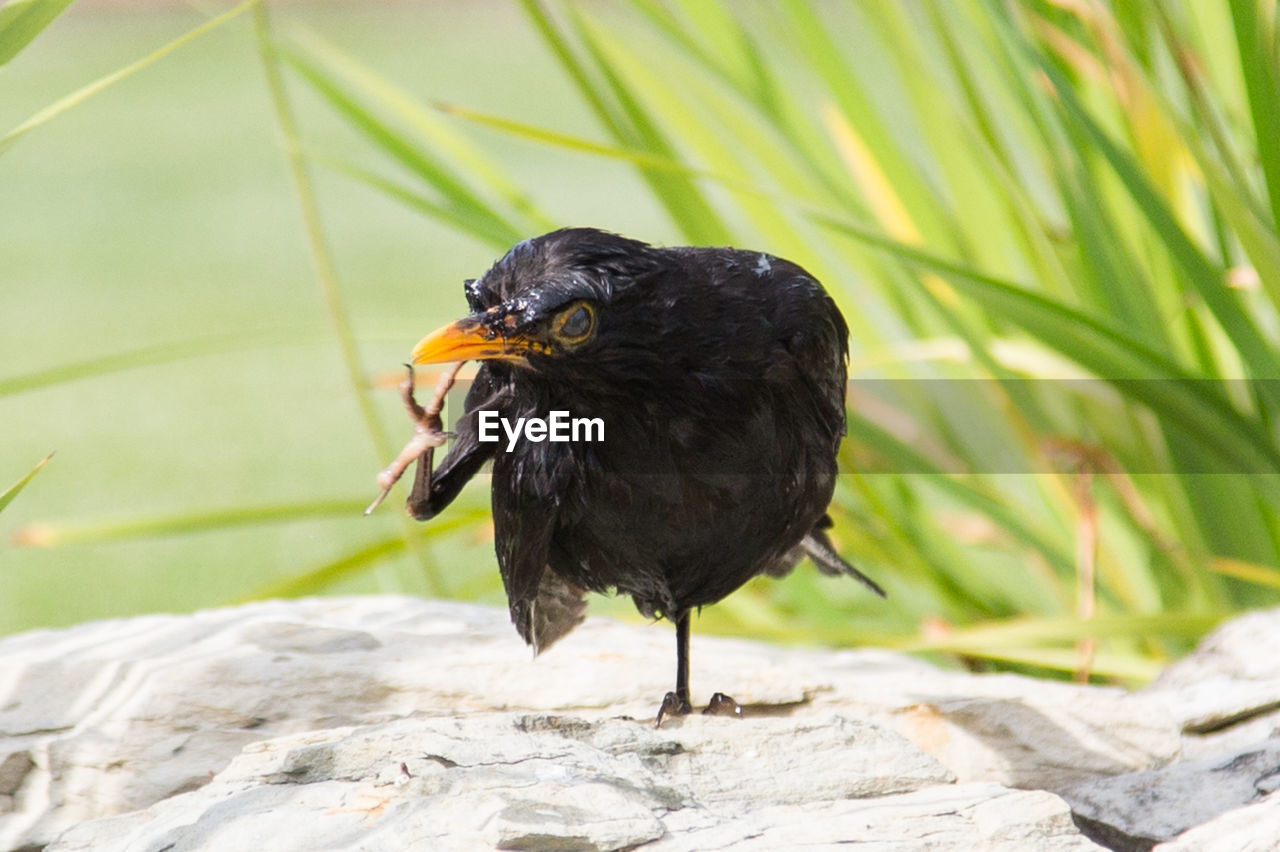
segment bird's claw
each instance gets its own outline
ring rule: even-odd
[[[424,406],[419,404],[414,397],[415,384],[413,366],[406,363],[407,375],[399,386],[403,403],[414,426],[413,436],[388,467],[378,474],[376,480],[380,488],[380,493],[364,512],[367,516],[384,500],[390,490],[413,461],[420,459],[427,464],[431,463],[430,455],[435,448],[444,444],[453,434],[443,430],[440,415],[445,397],[453,385],[463,361],[450,366],[441,376],[431,400]]]
[[[690,703],[675,692],[667,692],[663,699],[654,722],[655,729],[659,727],[666,716],[678,716],[692,714],[692,708]]]
[[[732,698],[721,692],[717,692],[712,697],[707,707],[702,711],[703,715],[742,717],[743,713],[742,707]]]
[[[718,691],[712,697],[706,708],[701,711],[703,715],[741,718],[743,714],[742,706],[731,697]],[[675,692],[667,692],[663,699],[655,720],[655,728],[660,727],[665,717],[672,716],[678,716],[689,715],[693,712],[690,703]]]

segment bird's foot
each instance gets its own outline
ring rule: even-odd
[[[663,699],[655,720],[655,728],[660,727],[664,718],[668,716],[677,716],[688,715],[692,713],[692,708],[687,698],[682,697],[675,692],[667,692]]]
[[[723,693],[717,692],[712,697],[707,707],[702,711],[703,715],[726,716],[741,718],[743,714],[742,707],[732,698]]]
[[[740,719],[743,714],[742,707],[731,697],[723,693],[717,692],[712,697],[706,708],[702,711],[702,715],[735,717]],[[682,698],[674,692],[668,692],[664,697],[655,720],[655,727],[660,727],[663,719],[669,716],[677,716],[688,715],[692,713],[692,708],[688,700]]]
[[[437,384],[432,398],[425,406],[418,404],[414,397],[415,382],[413,368],[409,364],[407,377],[400,385],[401,397],[414,428],[413,436],[389,466],[378,474],[377,482],[381,489],[378,496],[365,511],[366,516],[380,504],[413,461],[425,457],[424,462],[430,466],[429,454],[437,447],[443,445],[452,435],[442,429],[442,421],[440,417],[445,396],[452,387],[463,362],[457,362],[445,370]]]

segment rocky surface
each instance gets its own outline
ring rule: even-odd
[[[0,639],[0,849],[623,849],[666,850],[818,848],[853,842],[866,849],[1093,849],[1228,850],[1277,848],[1280,824],[1280,611],[1253,613],[1226,625],[1149,687],[1139,692],[939,670],[916,659],[879,651],[812,651],[696,636],[693,660],[695,693],[724,690],[748,706],[745,719],[693,716],[652,726],[657,701],[668,687],[674,641],[669,628],[590,620],[547,654],[533,661],[500,610],[393,596],[263,603],[184,616],[151,616]]]

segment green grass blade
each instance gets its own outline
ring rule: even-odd
[[[503,205],[522,230],[529,231],[549,229],[554,226],[553,220],[537,206],[532,196],[508,174],[504,166],[485,154],[472,140],[455,132],[428,107],[403,89],[309,30],[294,33],[293,42],[305,46],[348,80],[369,98],[414,131],[434,149],[438,151],[483,194],[487,193]]]
[[[1026,515],[960,477],[947,474],[918,450],[904,443],[883,428],[854,412],[850,412],[848,427],[850,437],[872,449],[885,459],[890,470],[908,471],[927,479],[941,491],[999,525],[1017,542],[1041,554],[1057,569],[1065,574],[1074,570],[1074,559],[1066,543],[1053,541],[1050,532],[1033,528]]]
[[[1280,241],[1274,231],[1256,217],[1251,206],[1243,199],[1239,185],[1234,183],[1221,165],[1210,156],[1198,139],[1193,128],[1183,128],[1183,141],[1194,158],[1204,177],[1206,186],[1223,217],[1231,227],[1248,257],[1273,304],[1280,305]]]
[[[961,656],[982,659],[997,663],[1025,666],[1066,673],[1075,673],[1081,670],[1082,658],[1079,650],[1062,648],[1006,648],[991,650],[976,648],[968,650],[958,649],[953,652]],[[1119,652],[1103,649],[1095,652],[1089,660],[1090,677],[1144,684],[1154,680],[1167,667],[1168,661],[1165,657],[1154,658],[1134,652]]]
[[[52,452],[10,487],[0,494],[0,511],[4,510],[13,500],[32,480],[49,461],[53,456]]]
[[[520,227],[502,217],[465,185],[450,167],[419,146],[413,144],[345,90],[339,82],[307,57],[296,51],[284,49],[278,53],[306,82],[355,128],[361,132],[382,151],[444,197],[445,202],[438,207],[483,223],[482,232],[487,240],[498,233],[498,243],[509,246],[524,236]]]
[[[1194,139],[1202,148],[1210,145],[1216,151],[1233,187],[1238,201],[1246,205],[1256,219],[1268,219],[1267,205],[1256,198],[1242,164],[1241,143],[1245,141],[1232,135],[1223,114],[1229,107],[1226,97],[1218,102],[1213,96],[1218,93],[1210,89],[1205,70],[1184,58],[1176,63],[1194,119],[1195,132],[1189,135],[1184,129],[1183,140]],[[1230,13],[1222,9],[1213,10],[1206,7],[1194,10],[1199,15],[1192,27],[1198,36],[1207,37],[1204,43],[1190,47],[1191,40],[1176,30],[1170,8],[1159,0],[1146,0],[1145,6],[1157,23],[1167,50],[1172,56],[1189,58],[1196,51],[1202,58],[1208,51],[1205,44],[1227,44]],[[1146,85],[1154,97],[1161,99],[1164,112],[1172,118],[1177,118],[1179,111],[1172,104],[1169,97],[1152,79],[1148,71]],[[1222,27],[1215,40],[1208,32],[1216,27]]]
[[[791,27],[792,40],[810,68],[820,76],[847,123],[857,129],[877,167],[881,170],[920,235],[928,244],[951,247],[952,229],[944,224],[943,213],[945,205],[928,184],[921,170],[912,162],[906,145],[899,144],[880,111],[870,96],[866,82],[850,68],[848,55],[841,51],[833,31],[822,21],[816,8],[806,0],[786,0],[782,5]]]
[[[749,160],[764,163],[782,189],[795,196],[806,193],[801,178],[791,172],[786,157],[779,152],[769,130],[722,97],[718,90],[704,92],[700,86],[690,84],[674,85],[671,74],[656,73],[647,57],[632,45],[608,32],[593,32],[593,43],[617,79],[626,81],[628,101],[646,114],[661,118],[668,130],[658,149],[665,156],[677,147],[690,151],[693,158],[722,174],[749,174]],[[825,280],[833,280],[835,270],[827,270],[778,205],[753,188],[744,193],[735,193],[735,203],[773,252],[803,260],[808,269]],[[682,175],[665,172],[671,178],[683,187],[694,187],[693,182]],[[711,124],[728,130],[724,136],[709,129]],[[727,145],[725,135],[736,141]]]
[[[118,82],[143,69],[191,41],[231,20],[257,4],[260,0],[246,0],[227,11],[207,21],[144,57],[61,98],[37,112],[0,138],[0,154],[4,153],[21,137]]]
[[[1030,181],[1017,173],[1017,157],[1011,141],[1001,132],[1000,119],[1009,115],[999,99],[1002,93],[984,91],[977,72],[957,41],[965,33],[981,49],[985,47],[980,31],[971,27],[968,17],[956,12],[952,4],[931,1],[926,6],[952,76],[960,87],[966,106],[964,114],[972,125],[972,132],[980,141],[978,149],[1002,190],[1001,200],[1008,208],[1008,220],[1039,280],[1044,282],[1046,292],[1061,297],[1072,291],[1071,279],[1045,231],[1042,214],[1031,195]],[[1018,136],[1024,146],[1031,148],[1034,143],[1032,139]],[[1024,95],[1031,95],[1031,91],[1023,89]]]
[[[256,588],[251,592],[235,599],[231,604],[239,604],[257,600],[299,597],[322,593],[325,588],[335,583],[371,570],[381,561],[405,553],[407,541],[400,535],[379,540],[373,544],[361,547],[339,558],[308,570],[297,576]]]
[[[301,152],[300,134],[285,88],[273,43],[266,6],[259,4],[253,7],[255,28],[260,56],[276,119],[285,142],[286,157],[310,250],[312,263],[337,340],[351,390],[355,398],[379,463],[393,457],[392,447],[381,427],[361,359],[351,321],[324,233],[319,209],[308,170]],[[435,568],[422,550],[411,543],[410,547],[417,560],[428,589],[433,592],[441,586]],[[408,540],[413,531],[408,516],[400,515],[399,522],[403,536]]]
[[[1204,178],[1204,183],[1222,216],[1230,226],[1253,265],[1273,304],[1280,305],[1280,241],[1264,210],[1255,201],[1245,177],[1206,102],[1201,82],[1185,64],[1179,64],[1187,94],[1198,120],[1196,124],[1181,118],[1149,78],[1142,80],[1152,97],[1159,99],[1176,126],[1181,142],[1194,159]],[[1151,3],[1151,9],[1161,23],[1161,31],[1171,51],[1179,48],[1167,17],[1167,10],[1158,3]],[[1219,154],[1215,159],[1203,139],[1207,134]]]
[[[10,0],[0,8],[0,66],[5,65],[68,7],[73,0]]]
[[[1089,619],[1075,618],[1019,618],[957,627],[925,637],[912,637],[896,640],[889,639],[884,643],[899,650],[917,652],[943,652],[1038,666],[1063,671],[1076,671],[1081,663],[1079,650],[1052,646],[1073,644],[1085,639],[1124,639],[1134,637],[1158,637],[1185,641],[1199,639],[1228,617],[1226,613],[1165,612],[1160,614],[1101,616]],[[1154,677],[1163,667],[1163,661],[1134,653],[1104,651],[1096,657],[1091,668],[1096,675],[1144,680]]]
[[[782,116],[779,101],[779,88],[770,66],[761,55],[761,50],[732,8],[720,0],[679,0],[680,15],[675,14],[658,0],[630,0],[630,5],[644,16],[666,41],[689,57],[701,67],[758,106],[762,113],[781,122]]]
[[[1230,5],[1236,36],[1236,42],[1256,139],[1256,148],[1264,176],[1274,224],[1280,224],[1280,107],[1280,88],[1277,84],[1274,33],[1267,30],[1275,26],[1275,8],[1271,7],[1268,20],[1258,0],[1231,0]]]
[[[338,558],[308,569],[296,576],[260,587],[235,601],[235,603],[271,598],[288,598],[320,593],[333,584],[372,570],[380,562],[404,553],[408,542],[404,536],[382,538],[372,544],[362,546]],[[444,519],[434,519],[414,532],[413,539],[415,543],[438,538],[470,527],[484,519],[473,512],[460,512]]]
[[[679,159],[668,135],[663,129],[661,120],[647,109],[635,87],[635,80],[625,78],[612,60],[606,46],[609,40],[605,30],[575,11],[572,17],[577,26],[577,31],[632,130],[620,141],[664,158]],[[695,244],[706,245],[725,245],[733,242],[731,232],[715,209],[694,182],[683,176],[664,171],[641,168],[640,174],[661,202],[686,239]]]
[[[1209,568],[1216,573],[1257,585],[1280,589],[1280,570],[1273,566],[1261,565],[1227,557],[1216,557],[1209,562]]]
[[[1112,383],[1197,440],[1211,456],[1221,460],[1226,469],[1242,472],[1280,472],[1280,453],[1261,426],[1235,412],[1210,382],[1198,381],[1174,362],[1139,343],[1121,329],[1008,282],[978,272],[847,223],[823,221],[836,232],[891,252],[900,258],[941,273],[961,291],[992,312],[1023,327],[1038,340],[1081,364],[1100,378]],[[1258,485],[1280,500],[1280,486],[1268,477],[1258,477]]]
[[[903,650],[931,650],[954,651],[981,649],[988,652],[1004,648],[1051,642],[1070,643],[1089,638],[1118,638],[1153,635],[1196,639],[1216,627],[1227,615],[1223,613],[1208,613],[1165,612],[1160,614],[1100,616],[1088,619],[1074,617],[1052,618],[1019,618],[951,629],[942,634],[906,639],[897,646]]]
[[[680,161],[639,150],[599,143],[559,131],[448,103],[435,102],[435,108],[446,114],[492,129],[509,136],[540,144],[553,146],[564,150],[623,161],[641,168],[665,171],[693,177],[707,177],[724,182],[732,180],[694,169]]]
[[[628,138],[625,122],[617,106],[609,100],[601,86],[594,81],[586,65],[580,60],[568,39],[560,30],[540,0],[519,0],[521,6],[541,37],[575,85],[579,93],[586,101],[598,119],[617,140],[623,141]]]
[[[630,5],[642,14],[665,41],[755,107],[773,131],[785,138],[792,147],[795,157],[793,167],[805,171],[833,199],[847,199],[848,183],[839,176],[840,170],[827,143],[805,123],[812,106],[801,98],[796,98],[778,78],[757,41],[734,14],[735,10],[719,0],[696,0],[680,3],[683,18],[671,13],[659,0],[630,0]]]
[[[358,109],[368,116],[376,109],[410,130],[422,143],[414,145],[414,139],[387,127],[387,131],[412,148],[431,170],[430,179],[453,202],[473,217],[484,215],[507,222],[509,229],[523,236],[555,227],[552,219],[539,209],[530,195],[508,176],[504,168],[486,155],[473,141],[462,136],[409,93],[310,31],[296,29],[290,42],[306,54],[311,74],[325,68],[325,84],[356,104],[357,100],[347,93],[358,95]]]
[[[618,75],[607,60],[598,41],[601,30],[571,8],[571,19],[593,65],[589,68],[538,0],[521,0],[521,4],[540,34],[596,115],[618,144],[668,160],[678,159],[657,122],[641,105],[625,80]],[[729,231],[718,214],[690,179],[664,171],[640,167],[638,171],[685,237],[694,243],[715,245],[732,243]],[[597,82],[592,73],[604,81]]]
[[[1059,90],[1061,103],[1067,116],[1083,131],[1086,138],[1105,159],[1126,188],[1138,209],[1144,213],[1154,234],[1162,241],[1172,258],[1225,329],[1254,376],[1266,379],[1280,379],[1280,363],[1255,324],[1236,301],[1234,295],[1225,285],[1223,270],[1217,268],[1192,240],[1134,160],[1114,143],[1086,111],[1060,73],[1047,62],[1041,66]],[[1264,393],[1274,394],[1273,404],[1280,404],[1280,395],[1269,389],[1270,383],[1265,382],[1260,385]]]
[[[157,516],[64,522],[46,522],[30,524],[15,531],[13,539],[15,545],[29,547],[53,547],[155,538],[219,531],[225,529],[342,517],[354,518],[361,516],[367,501],[329,499],[304,502],[238,506],[224,509],[204,510]]]
[[[158,344],[45,368],[26,373],[0,378],[0,397],[45,388],[64,383],[192,358],[231,353],[262,347],[318,342],[321,338],[319,332],[309,334],[298,330],[275,329],[263,332],[196,337],[167,344]]]
[[[394,181],[342,160],[308,151],[307,156],[311,162],[330,169],[362,184],[426,216],[474,237],[504,253],[512,244],[513,231],[501,224],[496,224],[492,217],[474,214],[474,208],[442,205],[425,196]]]
[[[318,205],[301,151],[299,131],[281,77],[275,51],[271,47],[270,27],[264,6],[258,5],[253,8],[261,56],[276,116],[285,141],[286,155],[310,248],[312,263],[323,293],[328,314],[336,335],[349,383],[355,396],[377,455],[381,459],[390,458],[394,451],[383,433],[377,417],[347,310],[324,234]]]
[[[843,212],[835,206],[794,197],[790,194],[763,188],[755,183],[720,172],[694,167],[683,161],[637,149],[601,143],[553,129],[449,103],[436,102],[433,106],[445,113],[523,141],[551,146],[570,152],[620,161],[646,170],[671,172],[691,179],[713,183],[731,191],[798,212],[835,216]]]

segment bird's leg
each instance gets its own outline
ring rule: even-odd
[[[377,481],[381,489],[378,496],[365,511],[366,515],[372,512],[383,500],[411,463],[418,458],[420,467],[425,467],[429,478],[434,448],[443,445],[450,434],[443,431],[440,415],[445,397],[453,384],[464,362],[458,362],[449,366],[440,377],[431,400],[424,406],[417,403],[414,397],[414,372],[412,366],[408,364],[408,375],[399,387],[405,407],[414,426],[414,435],[389,466],[378,474]]]
[[[659,727],[666,716],[687,715],[692,712],[689,688],[689,663],[690,613],[686,612],[676,618],[677,644],[677,666],[676,689],[667,693],[664,697],[655,720],[655,727]],[[742,717],[742,707],[732,698],[718,691],[712,697],[707,707],[702,711],[703,715],[714,715]]]
[[[660,726],[664,717],[670,715],[686,715],[692,712],[689,695],[689,627],[690,613],[686,611],[676,618],[677,654],[676,691],[666,693],[660,706],[655,722],[655,727]]]
[[[689,653],[690,631],[690,614],[687,610],[677,620],[676,628],[677,636],[677,668],[675,698],[682,714],[691,712],[689,684]]]
[[[655,727],[659,727],[666,716],[687,715],[692,712],[689,688],[689,661],[690,613],[686,612],[676,618],[677,644],[677,666],[676,689],[664,696],[655,720]],[[734,699],[723,693],[717,692],[712,697],[707,707],[702,711],[703,715],[713,715],[741,717],[743,712],[741,707]]]

